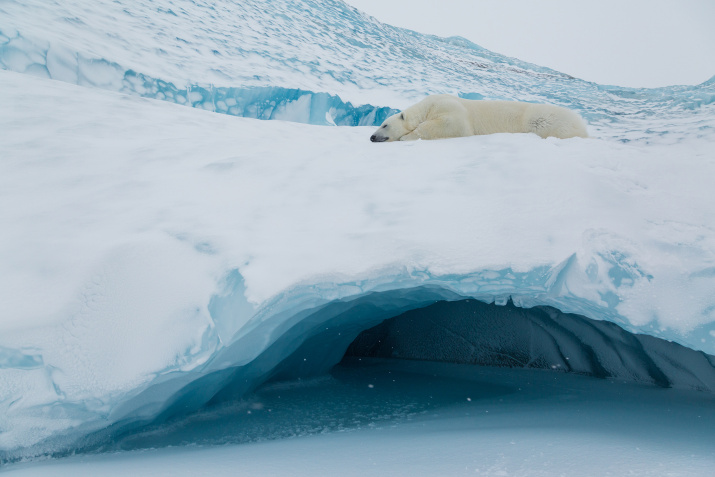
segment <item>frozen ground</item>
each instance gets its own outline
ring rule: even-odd
[[[333,370],[332,377],[303,382],[273,384],[235,404],[208,411],[173,424],[168,430],[155,430],[119,443],[117,447],[134,450],[72,457],[56,461],[12,466],[7,474],[16,477],[35,475],[52,476],[136,475],[171,476],[220,475],[356,475],[597,476],[707,476],[715,464],[715,407],[712,395],[697,392],[657,388],[539,370],[524,370],[404,361],[354,360]],[[142,450],[143,439],[162,447]]]

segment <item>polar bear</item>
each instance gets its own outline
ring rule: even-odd
[[[578,114],[568,109],[554,105],[507,101],[469,100],[446,94],[429,96],[418,103],[388,118],[369,139],[373,142],[383,142],[387,141],[448,138],[497,133],[534,133],[544,138],[551,136],[559,138],[588,137],[584,122]]]

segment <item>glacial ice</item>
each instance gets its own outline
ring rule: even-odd
[[[715,168],[715,79],[699,85],[644,90],[598,85],[499,55],[458,38],[443,39],[386,26],[338,1],[156,2],[51,2],[10,0],[0,5],[0,131],[0,302],[0,461],[94,449],[146,426],[248,393],[266,381],[322,375],[339,362],[356,337],[387,319],[474,300],[509,311],[548,306],[512,318],[494,311],[491,323],[518,321],[517,331],[558,322],[560,333],[524,334],[510,353],[521,353],[520,364],[564,367],[563,348],[580,357],[574,371],[712,392],[715,345],[715,210],[710,187]],[[588,120],[592,140],[543,140],[525,135],[498,135],[378,147],[368,142],[370,128],[334,128],[320,125],[370,126],[425,94],[440,91],[475,98],[552,102],[576,109]],[[538,345],[541,355],[523,355],[525,342]],[[496,333],[485,339],[491,346],[505,337]]]
[[[551,307],[518,308],[511,303],[501,306],[473,300],[462,300],[451,302],[442,301],[421,309],[417,309],[382,322],[376,327],[363,331],[349,346],[345,356],[411,359],[521,368],[554,369],[604,378],[618,378],[654,384],[664,387],[678,386],[715,392],[715,357],[648,335],[630,334],[611,322],[591,320],[582,316],[562,313]]]

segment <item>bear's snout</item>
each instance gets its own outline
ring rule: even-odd
[[[370,138],[371,142],[383,142],[387,140],[388,138],[383,136],[379,137],[376,135],[372,135]]]

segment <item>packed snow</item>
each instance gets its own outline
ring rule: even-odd
[[[698,86],[637,90],[600,86],[501,56],[457,38],[443,39],[389,27],[337,1],[222,2],[212,6],[191,2],[15,2],[0,4],[0,243],[0,462],[105,448],[107,443],[204,409],[204,405],[245,397],[272,380],[326,376],[359,334],[387,319],[440,302],[472,299],[514,307],[544,306],[623,327],[608,339],[615,357],[630,343],[645,343],[642,365],[623,360],[625,370],[600,376],[638,381],[632,400],[657,391],[638,387],[649,381],[675,387],[673,399],[698,400],[701,419],[712,428],[712,368],[715,350],[715,207],[711,191],[715,168],[715,80]],[[437,141],[373,144],[368,138],[382,118],[426,94],[445,92],[473,98],[539,101],[571,107],[588,119],[591,138],[561,140],[522,134],[500,134]],[[684,475],[713,463],[713,454],[699,451]],[[594,436],[598,448],[607,451],[617,442]],[[644,474],[658,472],[650,457],[642,458]],[[261,444],[269,455],[290,443]],[[568,441],[568,435],[554,430],[555,443]],[[561,353],[565,342],[557,338],[550,349]],[[402,439],[410,432],[402,427],[389,438]],[[655,431],[677,434],[669,422]],[[321,446],[332,434],[311,440]]]

